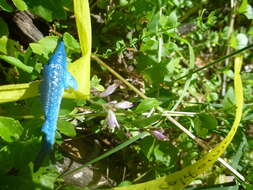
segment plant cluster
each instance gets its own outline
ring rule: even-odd
[[[42,137],[40,131],[43,121],[40,97],[35,97],[15,102],[0,104],[0,189],[91,189],[140,183],[172,173],[194,163],[206,154],[208,150],[204,150],[176,126],[165,117],[172,116],[191,132],[213,147],[225,137],[232,126],[236,107],[233,83],[233,56],[223,57],[252,44],[253,30],[252,24],[253,9],[251,0],[212,1],[208,0],[90,0],[92,28],[91,95],[89,100],[64,99],[60,110],[53,162],[48,158],[39,171],[33,172],[33,162],[39,150]],[[53,52],[60,37],[65,43],[69,63],[77,59],[81,54],[71,0],[15,0],[9,1],[1,0],[0,5],[0,85],[23,83],[37,80],[41,80],[43,67]],[[216,164],[212,169],[197,178],[189,189],[223,190],[228,189],[237,190],[241,189],[252,190],[253,176],[253,99],[252,50],[240,52],[244,59],[242,74],[244,90],[244,103],[242,120],[236,135],[223,156],[228,163],[246,178],[246,182],[240,181],[220,164]],[[68,157],[78,166],[63,171],[67,172],[76,168],[89,161],[93,163],[91,171],[100,175],[107,182],[100,187],[95,179],[84,185],[73,183],[75,175],[59,176],[62,172],[61,166]],[[20,27],[20,12],[29,17]],[[111,150],[113,155],[105,155],[101,161],[100,155]],[[28,22],[32,28],[29,32],[24,29]],[[135,88],[125,84],[130,82]],[[218,59],[222,60],[208,65]],[[136,135],[141,138],[135,140]],[[118,75],[124,76],[121,80]],[[162,108],[163,112],[158,111]]]

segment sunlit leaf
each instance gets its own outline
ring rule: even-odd
[[[26,4],[23,0],[12,0],[12,1],[17,8],[21,11],[27,10],[28,8]]]
[[[23,131],[23,129],[20,123],[16,120],[12,118],[6,117],[4,117],[0,116],[0,137],[4,140],[8,142],[13,142],[18,140],[21,135]]]
[[[5,53],[3,54],[7,54],[7,47],[8,37],[7,36],[3,36],[1,37],[0,38],[0,52]]]
[[[80,46],[79,44],[73,36],[67,32],[65,32],[63,36],[63,38],[66,48],[71,50],[75,52],[80,52]]]
[[[69,122],[65,120],[58,120],[57,129],[58,130],[63,134],[67,136],[72,137],[76,136],[76,133],[74,125]]]
[[[0,55],[0,59],[1,59],[10,64],[13,65],[22,70],[29,73],[32,73],[33,69],[33,67],[25,65],[25,64],[18,59],[17,58],[5,55]]]
[[[50,55],[51,52],[52,54],[55,49],[57,45],[57,43],[58,37],[56,36],[48,36],[35,43],[30,43],[29,45],[31,48],[33,53],[40,55],[41,55],[45,58],[48,59]]]

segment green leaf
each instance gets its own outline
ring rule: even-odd
[[[157,115],[152,115],[154,116],[146,117],[142,117],[133,121],[133,126],[139,128],[141,128],[149,126],[155,122],[160,120],[161,118],[161,116]]]
[[[177,23],[177,18],[176,11],[175,11],[171,12],[172,13],[168,16],[168,20],[167,23],[168,21],[168,26],[171,27],[177,27],[175,26],[179,23]]]
[[[53,18],[53,11],[45,7],[40,5],[41,6],[37,6],[32,9],[34,13],[35,13],[40,16],[44,19],[50,22],[52,22]]]
[[[98,78],[97,75],[93,75],[91,81],[91,88],[93,88],[101,92],[105,90],[105,89],[100,83],[101,79]]]
[[[51,52],[52,54],[55,49],[57,45],[57,43],[58,37],[56,36],[48,36],[44,38],[39,41],[40,42],[35,43],[31,43],[29,44],[33,52],[34,53],[40,55],[41,55],[45,58],[48,59],[50,55]]]
[[[157,32],[158,28],[159,21],[160,17],[160,13],[155,13],[157,14],[154,14],[147,27],[147,29],[151,32]]]
[[[8,36],[9,35],[9,31],[8,26],[5,21],[1,18],[0,19],[0,27],[1,25],[0,30],[0,37],[3,36]]]
[[[227,92],[225,96],[222,105],[223,103],[223,107],[225,110],[229,110],[235,106],[235,100],[234,89],[231,87],[230,87]]]
[[[76,101],[72,99],[63,99],[61,104],[60,113],[59,111],[59,116],[63,116],[68,114],[72,112],[74,109],[76,105]]]
[[[208,135],[208,129],[203,127],[201,120],[199,118],[195,118],[194,121],[194,130],[195,130],[197,135],[202,138],[203,138],[207,137],[205,136]]]
[[[129,3],[128,0],[120,0],[120,3],[119,1],[120,6],[125,6]]]
[[[247,139],[245,135],[246,134],[242,134],[242,139],[239,146],[236,151],[236,153],[232,156],[231,161],[232,159],[232,163],[231,165],[234,169],[238,170],[236,169],[239,169],[240,165],[240,163],[239,165],[241,159],[243,155],[244,148],[246,147],[247,143]]]
[[[76,133],[74,125],[69,122],[65,120],[58,120],[57,129],[63,134],[67,136],[72,137],[76,136]]]
[[[154,107],[158,106],[160,103],[157,99],[153,98],[148,98],[144,100],[137,106],[136,111],[137,112],[144,112],[148,111]]]
[[[242,2],[240,6],[238,11],[240,12],[238,13],[245,13],[248,5],[248,0],[242,0]]]
[[[172,158],[170,154],[174,153],[174,151],[170,149],[173,148],[166,142],[157,142],[157,143],[154,148],[154,155],[156,162],[159,162],[168,167],[169,167],[170,163],[171,165]],[[176,156],[175,154],[174,156]]]
[[[7,47],[8,37],[6,36],[2,36],[0,39],[0,52],[3,52],[1,53],[7,54]]]
[[[3,10],[7,12],[12,12],[13,11],[13,7],[6,2],[6,0],[0,0],[0,8]]]
[[[65,32],[63,36],[63,39],[65,43],[66,47],[75,52],[80,53],[81,51],[80,46],[76,39],[70,34],[67,32]]]
[[[59,174],[56,168],[54,167],[42,167],[38,172],[34,173],[32,173],[33,177],[32,176],[33,182],[34,184],[38,186],[39,183],[40,187],[35,188],[37,189],[41,189],[41,185],[42,185],[43,189],[51,190],[55,189],[55,184],[56,180],[59,176]]]
[[[51,22],[55,19],[66,19],[66,13],[63,7],[62,0],[46,0],[48,1],[42,0],[35,0],[37,1],[31,0],[26,0],[26,2],[30,10],[35,14],[50,22]]]
[[[152,136],[148,136],[146,137],[139,142],[140,148],[141,146],[141,151],[147,159],[147,160],[152,161],[154,160],[153,153],[155,147],[155,143],[156,141]]]
[[[0,116],[0,135],[2,139],[8,142],[12,142],[17,141],[20,137],[23,131],[23,129],[20,123],[16,120],[12,118]]]
[[[14,57],[4,55],[0,55],[0,59],[1,59],[10,64],[17,67],[18,68],[26,72],[31,73],[32,73],[33,69],[33,67],[25,65],[25,64],[18,59]]]
[[[201,127],[206,128],[212,130],[217,128],[218,123],[215,117],[209,114],[202,113],[198,115],[198,117],[201,122]]]
[[[18,9],[21,11],[27,10],[28,8],[26,4],[23,0],[12,0],[12,1],[17,8]]]

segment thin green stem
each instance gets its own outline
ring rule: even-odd
[[[253,44],[251,44],[243,48],[233,52],[216,60],[204,66],[197,69],[191,71],[187,74],[172,81],[173,83],[182,79],[190,76],[193,75],[193,74],[205,69],[213,65],[221,62],[229,58],[239,54],[244,51],[249,49],[253,47]]]

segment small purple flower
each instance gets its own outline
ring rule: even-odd
[[[117,102],[114,106],[116,107],[114,108],[123,109],[128,109],[132,107],[133,107],[133,103],[132,103],[128,101],[122,101],[118,103]]]
[[[106,118],[108,126],[112,131],[113,133],[115,129],[116,128],[120,128],[120,126],[118,122],[114,112],[113,111],[109,109],[108,111],[107,120]]]
[[[107,87],[107,89],[101,93],[100,94],[99,96],[102,97],[106,97],[110,95],[115,92],[116,88],[117,89],[119,85],[118,83],[115,83]]]
[[[164,135],[163,132],[156,130],[151,132],[158,140],[162,140],[163,141],[168,140],[167,136]]]

